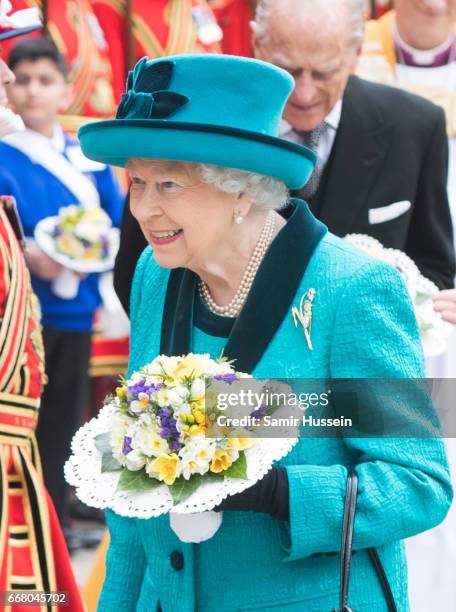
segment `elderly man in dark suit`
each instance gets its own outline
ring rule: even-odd
[[[363,39],[363,0],[327,0],[317,3],[312,0],[262,0],[258,6],[253,27],[253,40],[256,57],[284,68],[295,77],[296,86],[284,112],[283,137],[309,146],[317,152],[320,160],[310,182],[299,195],[308,202],[312,210],[335,234],[364,233],[376,237],[386,246],[403,250],[415,261],[422,272],[442,289],[452,288],[455,268],[452,226],[446,191],[448,156],[444,114],[440,108],[423,99],[396,89],[370,83],[353,76]],[[124,305],[128,307],[129,286],[137,257],[146,240],[140,238],[138,227],[127,210],[120,254],[116,271],[116,284]]]
[[[351,232],[365,233],[375,237],[387,246],[403,250],[413,258],[424,275],[432,279],[441,289],[452,287],[455,270],[451,220],[446,192],[447,152],[444,112],[422,99],[392,88],[375,85],[351,75],[355,68],[363,37],[363,2],[359,0],[328,0],[318,3],[307,0],[265,0],[259,4],[253,26],[255,55],[288,70],[295,78],[296,86],[284,112],[284,138],[313,146],[321,159],[313,179],[301,195],[308,201],[313,211],[335,234],[342,235]]]

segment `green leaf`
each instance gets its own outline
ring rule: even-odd
[[[103,401],[103,405],[107,405],[113,402],[115,398],[116,397],[112,394],[110,394],[105,397]]]
[[[117,490],[128,491],[144,491],[156,488],[163,483],[154,478],[150,478],[143,469],[136,471],[131,471],[123,467],[117,487]]]
[[[112,454],[112,449],[110,443],[110,434],[108,432],[97,435],[94,439],[95,446],[99,452],[103,454],[109,452]]]
[[[231,465],[227,470],[223,472],[223,476],[230,477],[230,478],[247,479],[247,462],[244,451],[240,451],[238,460]]]
[[[111,451],[107,451],[109,452],[103,453],[102,460],[101,471],[102,473],[106,472],[119,471],[122,467],[121,465],[113,455]]]
[[[198,474],[194,474],[188,481],[182,478],[177,479],[173,485],[169,486],[169,490],[173,499],[174,505],[176,505],[184,501],[190,497],[199,487],[202,483],[202,476]]]
[[[208,472],[204,475],[204,479],[207,481],[212,481],[216,482],[223,481],[224,479],[224,474],[222,473],[218,473]]]

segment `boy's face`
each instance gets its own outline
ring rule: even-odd
[[[70,101],[70,91],[63,75],[52,60],[44,57],[35,61],[21,61],[14,68],[15,82],[8,86],[8,97],[15,110],[21,117],[28,128],[37,130],[55,122],[58,114],[65,111]]]

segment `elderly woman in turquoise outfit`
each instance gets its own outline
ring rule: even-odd
[[[127,168],[131,181],[130,206],[149,243],[136,267],[131,296],[131,373],[161,354],[180,355],[192,351],[235,359],[235,368],[261,378],[420,378],[424,372],[417,326],[405,285],[396,270],[352,249],[315,220],[304,201],[288,201],[287,189],[300,187],[308,180],[316,159],[306,148],[277,138],[280,115],[293,86],[292,78],[280,69],[255,60],[222,56],[188,56],[151,61],[143,59],[131,74],[116,119],[83,126],[79,135],[87,157]],[[408,610],[406,565],[401,540],[438,524],[447,513],[452,494],[441,439],[351,437],[303,438],[255,487],[224,502],[222,526],[212,538],[199,544],[182,543],[170,528],[167,515],[147,520],[124,518],[110,511],[106,514],[111,538],[99,610],[185,612],[279,611],[324,612],[338,607],[341,528],[348,472],[355,469],[359,482],[349,603],[357,612],[379,612],[389,609],[366,549],[376,547],[388,577],[398,610]],[[291,311],[312,288],[312,328],[296,327]],[[401,407],[412,420],[414,405]],[[394,407],[387,404],[379,407],[386,414]]]

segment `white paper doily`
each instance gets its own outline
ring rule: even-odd
[[[273,463],[288,454],[299,438],[276,438],[258,439],[256,444],[245,451],[249,480],[226,478],[222,481],[204,483],[189,498],[174,507],[173,502],[167,486],[163,484],[149,491],[137,492],[116,491],[120,472],[101,472],[101,454],[95,445],[95,437],[110,430],[110,422],[115,411],[114,407],[108,405],[102,408],[98,416],[87,423],[77,432],[72,441],[72,455],[65,465],[65,477],[68,483],[76,488],[76,495],[86,505],[102,509],[111,509],[122,517],[145,518],[155,517],[168,512],[183,514],[208,511],[212,509],[228,496],[245,490],[263,477],[271,468]]]
[[[58,251],[52,233],[58,221],[58,216],[53,216],[41,220],[34,229],[34,236],[39,247],[52,259],[61,265],[73,271],[81,273],[96,273],[105,272],[111,270],[114,266],[115,259],[119,248],[120,234],[118,228],[109,228],[109,252],[107,258],[102,260],[85,259],[74,259]]]

